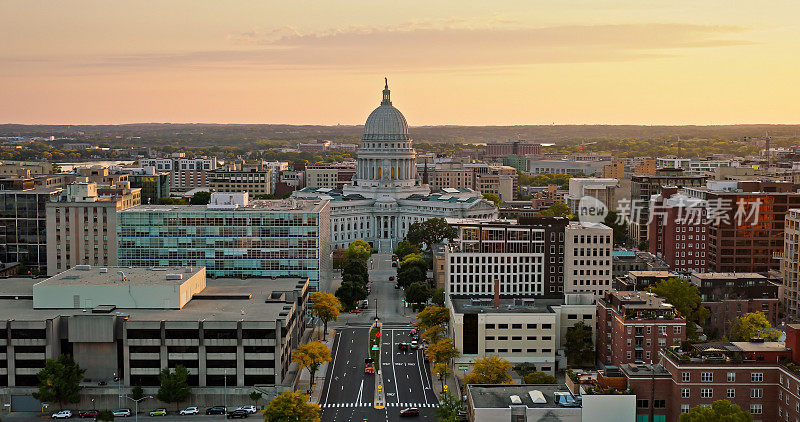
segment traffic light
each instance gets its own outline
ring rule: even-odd
[[[445,384],[443,387],[443,391],[446,392],[448,391],[448,385]]]

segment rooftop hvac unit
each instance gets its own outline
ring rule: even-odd
[[[166,276],[166,280],[182,280],[182,274],[167,274]]]

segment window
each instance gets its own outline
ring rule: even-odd
[[[495,324],[486,324],[485,327],[487,329],[495,329]]]
[[[527,336],[526,339],[530,341],[534,341],[538,339],[537,338],[536,336]]]
[[[649,408],[649,400],[645,399],[637,399],[636,402],[636,407],[639,408]]]
[[[735,389],[733,388],[728,388],[727,390],[726,397],[730,399],[731,398],[735,398]]]
[[[684,382],[690,382],[690,372],[682,372],[681,377],[681,381]]]
[[[763,396],[763,389],[761,388],[752,388],[751,391],[750,397],[753,398],[762,398]]]
[[[493,353],[496,351],[493,349],[485,349],[485,353]]]
[[[493,336],[486,336],[485,339],[487,341],[491,341],[495,340],[495,337]]]
[[[690,389],[688,388],[682,388],[681,391],[681,398],[690,398]]]
[[[751,404],[750,407],[750,413],[755,415],[759,415],[762,414],[762,404]]]
[[[701,382],[713,382],[713,373],[711,372],[702,372],[701,375]]]
[[[688,413],[690,409],[690,408],[689,404],[681,404],[681,413]]]
[[[498,324],[498,329],[508,329],[508,324]]]
[[[753,372],[755,373],[751,373],[751,382],[763,382],[763,373]]]
[[[537,324],[528,324],[526,325],[527,329],[537,329]]]
[[[657,399],[653,401],[653,407],[657,409],[661,409],[666,408],[666,400],[660,399],[661,400]]]
[[[735,372],[728,372],[727,375],[727,382],[735,382]]]
[[[711,388],[701,388],[700,391],[700,397],[703,398],[712,398],[713,394],[713,389]]]
[[[512,329],[522,329],[522,324],[512,324]]]

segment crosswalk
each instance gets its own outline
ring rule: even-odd
[[[320,405],[321,408],[337,408],[368,407],[372,407],[375,405],[372,403],[358,403],[351,402],[347,403],[328,403]],[[386,403],[384,407],[393,407],[408,408],[412,407],[421,408],[425,408],[438,407],[438,404],[430,403]]]

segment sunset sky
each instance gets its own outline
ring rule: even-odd
[[[659,1],[643,0],[397,1],[157,0],[151,1],[1,0],[0,15],[0,123],[71,123],[75,124],[156,122],[360,124],[379,102],[384,76],[388,77],[394,103],[413,125],[568,124],[689,124],[800,123],[800,0],[778,0],[766,2],[729,0]]]

